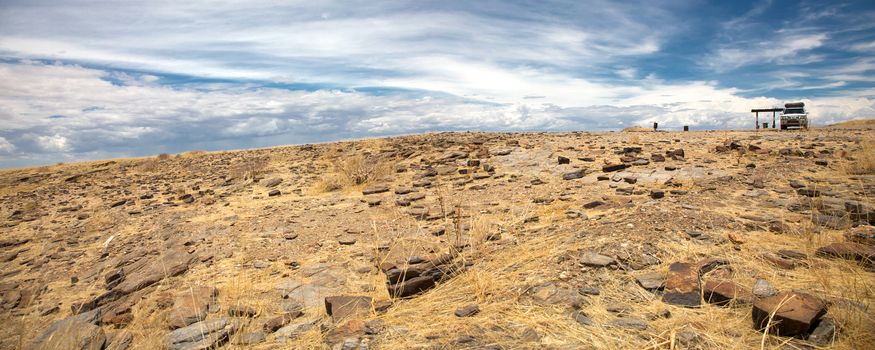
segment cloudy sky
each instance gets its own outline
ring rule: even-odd
[[[195,150],[235,149],[443,130],[611,130],[658,121],[664,128],[745,128],[753,125],[750,109],[777,106],[792,100],[807,101],[815,125],[875,116],[875,2],[776,1],[699,1],[693,0],[512,2],[508,1],[176,1],[80,1],[0,0],[0,168],[125,156],[139,156]]]

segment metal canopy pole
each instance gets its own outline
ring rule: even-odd
[[[756,120],[756,129],[759,129],[760,127],[758,116],[758,113],[760,112],[755,112]]]
[[[776,127],[776,112],[772,111],[773,115],[772,128],[775,129]]]

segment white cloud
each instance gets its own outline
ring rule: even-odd
[[[0,137],[0,153],[12,153],[16,148],[13,144],[6,139],[2,137]]]
[[[873,41],[855,44],[851,46],[851,50],[865,52],[870,52],[875,51],[875,40],[873,40]]]
[[[740,42],[720,47],[707,59],[706,64],[712,69],[722,72],[729,71],[751,64],[764,64],[768,63],[785,64],[804,64],[816,62],[823,60],[823,56],[817,55],[804,55],[808,51],[820,47],[827,41],[828,35],[824,33],[815,33],[813,34],[801,34],[779,35],[773,40],[753,42]]]
[[[373,2],[328,1],[279,3],[272,1],[222,2],[174,1],[118,2],[111,6],[66,1],[36,2],[9,0],[0,7],[0,122],[0,136],[9,143],[12,157],[43,160],[66,155],[79,158],[166,152],[196,148],[235,148],[431,130],[540,130],[603,129],[656,121],[665,126],[747,127],[750,108],[778,105],[783,101],[766,97],[743,97],[776,89],[822,94],[841,87],[843,96],[810,99],[812,109],[836,119],[870,114],[872,93],[858,86],[871,81],[872,59],[847,59],[844,64],[819,69],[798,66],[827,60],[823,48],[836,44],[836,33],[814,25],[804,28],[781,22],[786,28],[764,30],[755,19],[771,10],[771,1],[763,2],[743,16],[726,21],[713,51],[697,57],[678,57],[662,49],[675,47],[676,32],[697,30],[684,18],[698,5],[674,0],[623,2],[600,0],[532,8],[529,4],[469,2],[428,3],[399,1]],[[767,63],[777,80],[735,88],[717,81],[743,67]],[[661,79],[679,71],[698,74],[698,78]],[[842,50],[867,50],[865,43],[854,45],[842,40]],[[265,81],[294,85],[296,89],[265,88]],[[705,62],[698,68],[678,67],[695,59]],[[815,19],[835,15],[823,10]],[[43,64],[53,60],[68,63]]]
[[[448,95],[432,96],[397,94],[378,95],[332,90],[302,91],[235,85],[215,85],[203,90],[198,84],[175,88],[158,85],[143,85],[141,76],[131,75],[119,85],[105,79],[119,77],[116,73],[73,65],[45,64],[0,64],[0,72],[6,79],[0,81],[0,117],[8,127],[2,132],[0,149],[23,162],[35,159],[47,161],[115,156],[156,154],[167,151],[208,148],[221,149],[320,141],[342,138],[443,130],[554,130],[609,129],[659,122],[664,128],[679,128],[685,124],[700,128],[736,128],[750,126],[750,108],[781,105],[782,101],[766,97],[750,98],[740,97],[739,90],[719,88],[714,82],[671,83],[650,76],[634,86],[598,84],[530,69],[518,71],[441,61],[442,70],[433,84],[421,88],[494,96],[497,101],[516,100],[491,103]],[[874,98],[862,96],[806,100],[816,122],[873,116]],[[515,100],[519,91],[544,94],[545,98]]]
[[[624,67],[626,68],[617,69],[616,72],[617,75],[625,79],[635,79],[637,75],[637,69],[630,67]]]
[[[56,135],[37,136],[36,140],[42,149],[49,152],[64,152],[68,150],[68,142],[67,138],[58,134],[54,134]]]
[[[590,67],[613,58],[648,54],[658,51],[665,36],[671,29],[653,30],[651,24],[669,18],[671,14],[654,6],[596,1],[586,5],[568,6],[560,17],[549,17],[512,4],[489,8],[488,15],[475,3],[459,9],[401,2],[378,2],[360,6],[346,2],[297,3],[281,5],[266,0],[240,3],[209,4],[168,2],[130,3],[124,2],[105,7],[62,2],[44,6],[9,6],[0,13],[0,47],[19,57],[29,57],[86,61],[122,67],[202,76],[259,79],[295,77],[296,81],[361,85],[373,83],[371,79],[360,79],[322,66],[343,66],[353,70],[371,70],[388,74],[409,75],[412,68],[426,71],[428,67],[413,67],[410,61],[448,54],[457,60],[519,66],[531,62],[569,68]]]

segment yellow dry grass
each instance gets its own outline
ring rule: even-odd
[[[381,157],[373,155],[358,155],[347,156],[339,155],[334,157],[328,161],[330,171],[322,176],[308,191],[312,194],[317,194],[345,190],[349,192],[358,191],[367,186],[384,179],[392,172],[391,164]]]
[[[875,174],[875,137],[867,137],[860,142],[859,147],[850,154],[852,160],[845,166],[845,173],[855,175],[866,174]]]
[[[647,128],[639,126],[633,126],[631,127],[627,127],[622,129],[622,132],[652,132],[655,131],[651,128]]]
[[[875,126],[875,119],[855,119],[850,121],[841,122],[833,124],[826,126],[829,128],[847,128],[864,127]]]

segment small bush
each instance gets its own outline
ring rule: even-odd
[[[341,190],[345,187],[344,182],[339,176],[335,175],[329,175],[321,178],[313,187],[311,191],[316,194],[320,193],[333,192]]]
[[[351,189],[358,188],[382,179],[390,173],[390,166],[387,161],[379,157],[371,155],[358,155],[354,156],[337,156],[331,160],[331,169],[329,173],[325,175],[312,186],[311,192],[315,194],[321,193],[338,191],[344,189]]]
[[[244,158],[243,161],[233,165],[230,169],[229,174],[231,178],[249,180],[253,179],[264,171],[267,167],[270,161],[269,157],[256,157],[254,158]]]
[[[388,164],[383,160],[375,156],[358,156],[339,158],[334,165],[336,171],[349,186],[358,186],[366,184],[386,175],[388,172]]]
[[[875,174],[875,152],[871,151],[875,148],[875,138],[869,138],[864,140],[860,144],[861,148],[857,151],[852,153],[853,159],[854,159],[848,167],[846,171],[849,174],[857,175],[866,174]]]

